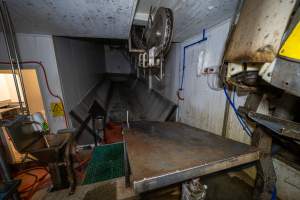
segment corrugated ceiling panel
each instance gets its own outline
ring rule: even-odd
[[[15,25],[17,32],[27,33],[48,34],[62,36],[85,37],[108,38],[117,38],[124,39],[128,38],[131,25],[135,11],[137,0],[115,0],[111,1],[105,0],[9,0],[7,3]]]

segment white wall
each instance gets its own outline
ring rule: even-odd
[[[230,20],[226,20],[226,21],[214,27],[208,29],[206,32],[207,41],[196,44],[186,49],[185,62],[186,69],[185,67],[183,86],[183,91],[179,94],[184,97],[184,101],[177,100],[176,92],[180,87],[182,79],[184,47],[202,39],[202,32],[186,41],[182,43],[177,43],[173,44],[167,58],[166,69],[166,76],[164,82],[158,83],[154,78],[154,89],[155,89],[174,102],[178,102],[179,108],[179,113],[178,117],[181,122],[221,135],[222,131],[226,99],[222,91],[215,91],[210,89],[207,84],[207,80],[212,78],[204,75],[197,76],[197,70],[199,54],[201,50],[205,51],[204,67],[211,67],[216,68],[219,64],[223,51],[228,30],[229,30]],[[212,77],[216,75],[208,75]]]
[[[55,52],[57,60],[59,73],[64,96],[66,109],[68,112],[76,106],[88,93],[92,89],[99,83],[101,77],[100,75],[105,72],[105,60],[104,49],[103,45],[95,43],[96,42],[85,40],[60,37],[54,37]]]
[[[49,81],[49,84],[55,94],[62,96],[61,86],[59,77],[57,67],[56,59],[54,49],[52,36],[45,35],[27,34],[17,34],[17,39],[21,57],[23,61],[31,60],[40,61],[44,64]],[[27,64],[29,65],[24,65],[24,68],[33,68],[37,69],[39,80],[41,90],[44,103],[44,106],[46,110],[46,114],[50,128],[54,133],[59,129],[65,128],[65,123],[63,117],[52,117],[51,114],[50,103],[59,101],[50,95],[47,90],[45,81],[43,77],[42,71],[38,65],[31,65]],[[8,61],[8,58],[5,43],[2,33],[0,36],[0,61]],[[0,66],[2,68],[8,69],[8,67]]]

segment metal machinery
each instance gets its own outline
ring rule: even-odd
[[[23,78],[21,68],[20,57],[17,44],[16,36],[13,24],[6,4],[5,1],[1,1],[0,14],[1,27],[3,31],[4,38],[11,67],[11,71],[13,75],[15,85],[16,89],[21,112],[23,114],[29,114],[29,109],[25,90]],[[20,83],[18,83],[17,79],[17,75],[18,75],[20,79]],[[23,99],[22,97],[23,94]]]
[[[228,64],[224,73],[224,78],[229,85],[236,86],[237,88],[249,91],[254,91],[262,84],[260,81],[261,77],[270,76],[269,71],[266,74],[266,66],[274,61],[280,49],[282,39],[284,36],[286,28],[288,24],[295,5],[295,1],[284,1],[276,3],[268,0],[260,1],[259,0],[251,1],[246,0],[241,6],[239,14],[237,15],[236,24],[233,25],[231,35],[228,41],[227,48],[224,58],[224,61]]]
[[[4,109],[0,109],[0,120],[7,118],[12,118],[18,114],[29,115],[29,109],[26,95],[22,73],[21,59],[20,58],[15,32],[11,17],[5,1],[1,1],[0,6],[0,14],[1,30],[3,30],[3,34],[9,60],[9,64],[11,68],[11,73],[13,76],[16,91],[18,99],[18,105],[6,104],[8,105],[2,108]],[[16,163],[21,161],[23,156],[17,152],[9,139],[9,137],[5,128],[1,127],[2,134],[0,135],[2,142],[5,147],[8,158],[11,164]]]
[[[28,106],[23,80],[19,59],[19,55],[16,43],[16,39],[15,35],[14,28],[11,22],[11,18],[6,4],[3,0],[0,3],[0,15],[1,27],[3,31],[4,38],[11,66],[11,72],[12,72],[16,89],[18,98],[19,108],[23,115],[29,114]],[[0,185],[0,198],[3,199],[11,198],[15,199],[19,199],[19,195],[17,191],[17,187],[19,186],[20,182],[19,180],[13,180],[11,175],[9,166],[6,162],[3,155],[2,156],[2,149],[0,152],[0,165],[1,177],[3,182]],[[20,79],[20,84],[18,83],[17,78],[18,74]],[[22,99],[21,94],[23,94],[24,104]]]
[[[174,22],[172,10],[168,8],[161,7],[156,10],[155,16],[153,18],[153,13],[154,9],[151,8],[150,11],[147,25],[146,27],[136,26],[132,26],[131,34],[129,40],[129,50],[131,53],[135,53],[138,68],[137,70],[139,75],[139,70],[143,69],[145,74],[148,73],[149,77],[149,85],[151,85],[151,79],[153,74],[158,80],[162,80],[164,76],[164,60],[170,48],[173,34],[173,22]]]
[[[269,124],[264,126],[270,129],[269,123],[278,125],[284,129],[290,127],[288,124],[293,124],[294,130],[299,130],[300,124],[284,121],[292,119],[290,112],[292,108],[284,108],[287,106],[277,99],[279,95],[286,101],[296,101],[295,96],[300,96],[299,68],[300,66],[300,52],[298,43],[300,36],[300,8],[296,1],[284,1],[276,3],[268,0],[262,1],[257,0],[253,1],[246,0],[241,6],[237,21],[233,26],[232,31],[227,46],[227,50],[224,57],[223,74],[224,83],[229,87],[235,87],[238,91],[264,94],[270,97],[272,103],[278,108],[275,112],[276,121],[265,115],[263,122],[253,117],[253,111],[246,108],[239,109],[244,113],[252,113],[248,116],[251,120],[261,124]],[[295,135],[284,135],[294,140],[299,140],[299,136]],[[273,129],[273,133],[279,133]]]
[[[297,116],[297,102],[299,102],[300,90],[300,84],[299,80],[300,70],[300,52],[299,48],[300,28],[300,12],[299,1],[245,0],[239,7],[228,41],[224,57],[224,63],[222,67],[220,75],[225,86],[229,88],[234,88],[240,93],[248,93],[245,105],[238,109],[237,114],[254,126],[254,130],[252,134],[252,144],[260,149],[262,157],[257,164],[257,176],[255,194],[262,192],[260,195],[256,195],[256,198],[268,199],[276,181],[276,176],[272,162],[271,156],[272,142],[284,147],[293,155],[299,155],[300,149],[300,124]],[[263,97],[268,99],[270,114],[264,115],[256,112]],[[292,160],[299,164],[299,159]],[[290,163],[291,160],[286,160]]]

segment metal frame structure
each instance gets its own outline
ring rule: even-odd
[[[130,127],[124,131],[124,137],[126,144],[126,148],[128,155],[129,168],[130,170],[127,174],[127,184],[130,171],[134,189],[137,193],[141,193],[160,188],[192,179],[202,176],[232,168],[249,164],[253,164],[260,159],[260,151],[256,148],[251,146],[227,139],[217,135],[198,129],[189,126],[181,123],[167,122],[143,122],[131,122]]]
[[[20,58],[17,46],[16,35],[9,12],[8,8],[5,1],[1,1],[0,10],[0,15],[4,38],[11,67],[11,71],[13,75],[15,85],[17,93],[19,103],[22,114],[29,114],[29,110],[27,98],[22,74],[20,62]],[[21,93],[22,90],[25,105],[23,108]],[[18,74],[20,79],[20,85],[19,85],[16,74]],[[21,91],[20,90],[21,87]]]

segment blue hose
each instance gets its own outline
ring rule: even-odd
[[[277,189],[275,185],[272,192],[272,195],[271,200],[276,200],[277,198]]]
[[[178,89],[182,90],[183,89],[183,85],[185,73],[184,74],[186,66],[185,65],[186,49],[193,46],[197,44],[199,44],[207,40],[206,33],[205,35],[206,31],[207,30],[203,29],[202,34],[202,39],[199,40],[191,44],[184,46],[183,51],[184,51],[183,54],[183,60],[182,71],[182,75],[181,79],[180,88]]]
[[[247,128],[248,134],[249,132],[252,136],[252,132],[248,126],[246,122],[243,118],[238,111],[236,113],[238,118],[242,121],[245,126],[246,130]],[[236,109],[235,99],[236,93],[236,89],[234,86],[233,97],[233,104]]]
[[[229,96],[227,92],[226,86],[224,86],[224,93],[227,99],[236,115],[237,118],[243,129],[246,133],[247,135],[251,137],[252,134],[250,130],[245,121],[243,121],[242,117],[241,117],[236,108],[234,104]]]

